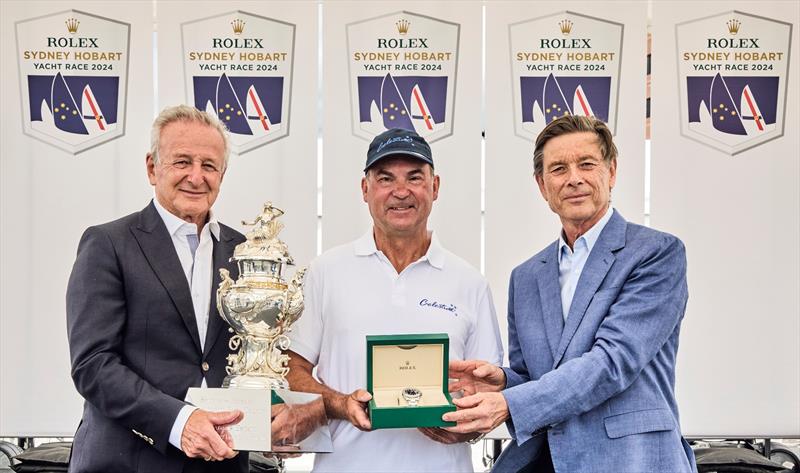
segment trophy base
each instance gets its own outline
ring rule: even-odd
[[[224,388],[258,389],[289,389],[288,382],[284,379],[279,379],[266,376],[250,375],[229,375],[224,378],[222,386]]]

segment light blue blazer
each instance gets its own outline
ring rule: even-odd
[[[504,368],[508,387],[503,391],[511,414],[508,426],[514,439],[497,461],[494,472],[520,471],[538,456],[546,436],[556,472],[696,472],[694,455],[682,436],[674,391],[676,358],[680,328],[687,301],[686,262],[684,245],[674,236],[627,222],[616,210],[591,251],[581,276],[565,323],[562,314],[558,268],[557,241],[513,270],[509,287],[508,320],[510,368]]]

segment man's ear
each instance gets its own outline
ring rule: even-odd
[[[146,169],[149,181],[151,185],[156,185],[155,172],[155,161],[151,153],[147,153],[146,158]]]
[[[548,197],[546,191],[546,189],[544,183],[543,176],[534,174],[535,179],[541,194],[545,201],[548,201]]]
[[[368,190],[367,175],[363,176],[361,182],[362,197],[364,202],[367,202],[367,192]]]
[[[610,189],[613,189],[615,185],[616,179],[616,178],[617,161],[615,157],[611,162],[609,168],[610,175],[609,178],[609,185]]]

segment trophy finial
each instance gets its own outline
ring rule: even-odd
[[[271,200],[264,204],[262,212],[251,222],[243,220],[241,224],[255,227],[252,231],[247,234],[248,240],[255,240],[260,239],[271,240],[277,237],[277,234],[283,229],[283,224],[275,220],[284,214],[283,210],[273,206]]]
[[[270,200],[263,205],[262,211],[252,221],[242,220],[243,225],[253,226],[252,230],[246,233],[246,241],[238,245],[234,252],[234,258],[238,259],[257,256],[269,260],[291,264],[293,261],[285,244],[277,236],[285,226],[277,219],[284,214],[283,210],[274,206]]]

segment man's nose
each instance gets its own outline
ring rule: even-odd
[[[399,198],[403,198],[407,197],[410,193],[407,183],[401,180],[397,180],[395,184],[393,191],[393,195]]]
[[[579,185],[583,183],[583,178],[581,172],[577,166],[568,166],[568,184],[575,186]]]
[[[191,184],[196,185],[200,185],[203,180],[203,171],[202,164],[198,161],[193,161],[191,166],[188,170],[187,179]]]

